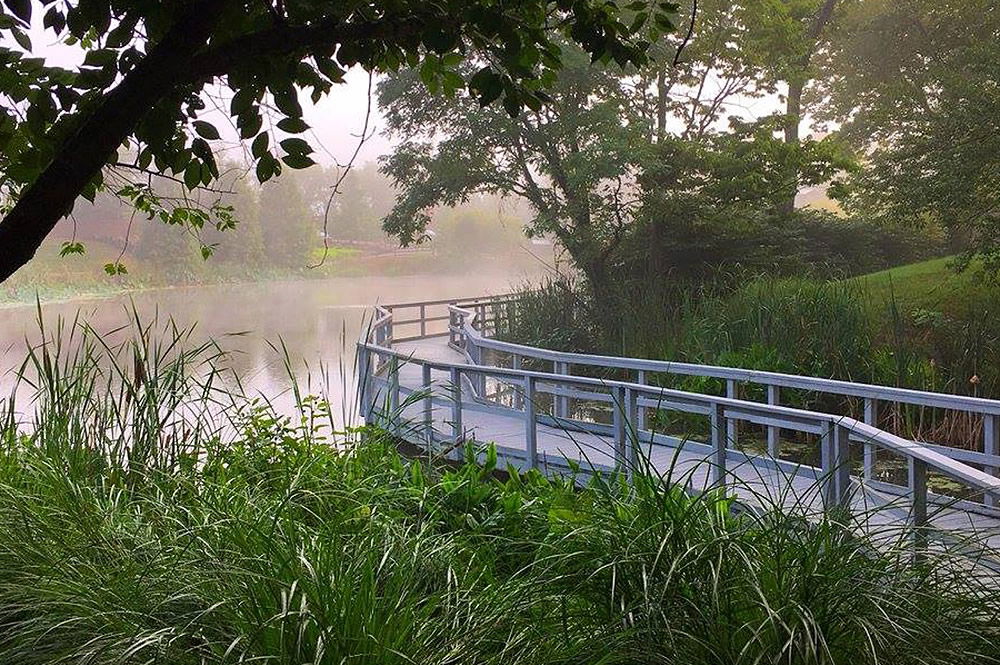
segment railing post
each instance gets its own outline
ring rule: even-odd
[[[462,390],[461,383],[462,377],[460,369],[453,367],[450,372],[450,377],[452,385],[452,400],[453,398],[452,415],[453,450],[455,455],[460,460],[462,455],[460,448],[464,440],[464,432],[462,420]]]
[[[425,363],[422,367],[422,382],[425,392],[425,396],[423,402],[423,421],[428,453],[432,450],[434,441],[433,420],[433,390],[431,378],[431,367]]]
[[[724,405],[713,403],[710,415],[711,444],[713,449],[711,475],[711,487],[718,489],[724,489],[726,484],[727,466],[727,432],[729,423],[725,415]]]
[[[850,493],[849,436],[849,429],[838,423],[830,422],[830,428],[821,436],[822,480],[821,478],[822,496],[825,509],[829,510],[835,507],[846,506]]]
[[[927,547],[927,536],[926,529],[928,509],[928,496],[926,475],[927,471],[927,466],[925,462],[911,457],[908,461],[909,488],[911,499],[911,514],[914,544],[914,558],[918,561],[922,558]]]
[[[426,304],[421,304],[419,308],[420,328],[420,335],[422,338],[426,337]]]
[[[834,425],[831,423],[828,429],[821,434],[821,477],[820,481],[821,487],[821,496],[824,509],[828,509],[836,503],[836,488],[833,476],[833,460],[834,438],[833,431]]]
[[[401,416],[398,414],[400,393],[399,372],[399,360],[395,355],[391,355],[389,361],[388,377],[389,387],[389,421],[393,431],[397,431],[397,422]]]
[[[512,402],[512,408],[517,409],[523,408],[524,400],[523,390],[520,394],[515,389]],[[513,354],[512,359],[512,369],[520,371],[522,367],[521,356],[517,354]]]
[[[634,389],[625,387],[624,392],[624,413],[627,429],[632,431],[630,436],[629,431],[625,431],[624,443],[627,474],[629,478],[638,470],[640,441],[638,437],[637,414],[637,395]]]
[[[842,424],[837,424],[834,430],[834,476],[836,483],[837,501],[838,505],[845,508],[849,507],[852,494],[850,476],[851,467],[850,462],[850,450],[849,446],[850,436],[850,429]]]
[[[626,435],[627,419],[624,388],[616,385],[613,389],[613,411],[614,451],[615,465],[617,469],[627,471],[626,444]]]
[[[636,418],[636,429],[637,433],[646,430],[646,406],[637,405]],[[641,385],[646,385],[646,372],[643,370],[637,370],[637,383]]]
[[[524,380],[525,426],[526,458],[528,467],[532,469],[537,468],[537,429],[535,400],[536,392],[536,378],[532,376],[528,376]]]
[[[359,414],[363,419],[365,425],[371,425],[370,387],[372,367],[371,366],[371,353],[367,347],[361,346],[358,353],[357,362],[358,368],[357,372],[358,382]]]
[[[780,456],[780,428],[775,425],[767,425],[767,448],[769,456],[776,459]],[[777,406],[780,402],[780,387],[776,385],[767,385],[767,401],[769,405]]]
[[[983,454],[995,456],[1000,454],[1000,423],[997,415],[983,414]],[[997,499],[991,494],[986,494],[985,499],[985,504],[989,506],[997,506]],[[983,471],[992,475],[997,475],[999,469],[995,466],[986,466]]]
[[[727,445],[735,449],[738,443],[738,422],[734,419],[727,419],[726,430]],[[726,397],[732,399],[738,399],[738,386],[736,380],[728,379],[726,385]]]
[[[554,412],[555,417],[559,419],[567,419],[569,410],[568,407],[568,398],[559,394],[555,395]],[[554,362],[554,373],[560,375],[569,375],[569,367],[568,363],[560,362]],[[565,387],[558,383],[555,388],[562,391]]]
[[[870,443],[864,443],[863,475],[865,480],[870,480],[874,477],[875,465],[877,457],[876,447]],[[877,398],[865,398],[864,405],[864,422],[874,427],[878,427],[878,418],[879,404]]]

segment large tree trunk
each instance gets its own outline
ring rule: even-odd
[[[786,103],[784,134],[784,142],[788,145],[798,145],[800,141],[799,128],[801,121],[801,100],[805,82],[801,79],[789,81],[789,88]],[[787,170],[785,186],[787,188],[785,196],[779,206],[779,212],[787,214],[794,210],[795,200],[798,190],[798,170],[796,165],[792,163]]]
[[[809,79],[809,68],[822,33],[832,17],[837,0],[824,0],[814,16],[806,34],[807,50],[801,56],[789,78],[789,87],[786,102],[784,136],[785,144],[798,146],[800,140],[799,128],[802,118],[801,100],[805,85]],[[796,164],[791,164],[786,171],[785,196],[778,206],[779,212],[790,213],[794,210],[795,198],[798,192],[798,169]]]
[[[188,66],[196,53],[204,47],[227,0],[198,0],[188,4],[179,14],[173,26],[164,36],[83,121],[72,136],[59,148],[54,159],[24,191],[15,205],[0,223],[0,282],[4,281],[32,258],[42,242],[60,219],[69,213],[77,197],[134,129],[147,111],[168,94],[187,76]]]

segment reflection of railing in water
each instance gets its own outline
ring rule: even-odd
[[[824,506],[846,506],[862,481],[865,488],[909,496],[911,519],[919,526],[927,521],[928,504],[944,504],[994,518],[1000,515],[992,506],[1000,497],[1000,479],[969,464],[982,464],[993,472],[1000,464],[995,445],[1000,405],[997,401],[750,370],[560,352],[491,340],[494,309],[513,300],[476,298],[379,306],[369,339],[358,346],[364,414],[373,415],[376,391],[384,387],[391,410],[398,407],[403,396],[413,396],[422,402],[422,421],[416,425],[425,445],[464,441],[463,411],[485,413],[522,422],[524,447],[504,451],[530,468],[538,465],[539,426],[556,425],[562,429],[603,435],[613,446],[614,464],[627,469],[637,459],[639,444],[679,445],[677,438],[656,431],[649,414],[668,412],[709,419],[707,442],[683,441],[683,447],[705,455],[712,462],[712,483],[724,486],[729,465],[749,461],[754,465],[812,479],[821,486]],[[885,402],[904,402],[980,413],[988,424],[984,451],[963,450],[911,441],[875,427],[878,405]],[[780,388],[811,390],[865,399],[865,422],[841,415],[780,406]],[[728,391],[725,397],[662,388],[646,382],[652,374],[676,374],[724,379]],[[449,346],[465,355],[466,363],[412,357],[391,347],[394,343],[447,336]],[[789,463],[779,458],[782,435],[788,432],[819,439],[819,467]],[[876,449],[900,456],[907,462],[907,483],[903,486],[873,480]],[[981,495],[983,501],[959,501],[928,492],[927,472],[940,473]],[[737,450],[738,423],[750,423],[766,430],[767,455],[753,455]],[[571,374],[574,367],[611,368],[635,372],[636,381],[608,380]],[[607,404],[611,423],[595,422],[570,406],[575,403]],[[760,384],[766,388],[767,403],[737,399],[740,383]],[[432,412],[435,406],[451,409],[450,435],[435,433]],[[850,445],[860,444],[864,451],[861,479],[852,479]],[[509,354],[510,368],[487,365],[483,357],[493,353]],[[409,385],[399,382],[400,369],[418,365],[421,375]],[[434,395],[433,373],[446,375],[448,396]],[[551,363],[552,372],[522,369],[523,364]],[[397,338],[395,326],[407,331]]]

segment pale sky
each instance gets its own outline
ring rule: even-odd
[[[331,93],[314,105],[308,93],[300,93],[300,102],[304,111],[304,120],[314,128],[309,138],[315,149],[314,159],[322,164],[346,163],[354,152],[362,132],[368,100],[369,74],[357,66],[346,73],[346,83],[334,87]],[[66,45],[55,39],[51,31],[46,31],[42,25],[43,9],[36,2],[32,17],[32,28],[29,34],[33,45],[32,56],[44,58],[48,64],[74,69],[82,63],[83,51],[79,47]],[[391,143],[382,134],[384,122],[375,102],[374,81],[372,87],[372,111],[369,121],[369,138],[358,154],[357,163],[362,164],[388,152]],[[230,122],[219,114],[206,114],[206,119],[215,122],[225,139]],[[235,139],[235,134],[230,131],[229,136]]]

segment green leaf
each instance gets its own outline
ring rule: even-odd
[[[27,51],[32,51],[32,44],[29,37],[25,33],[15,27],[10,31],[15,40],[21,47]]]
[[[4,0],[4,3],[13,14],[25,24],[25,26],[29,26],[31,21],[32,9],[32,4],[31,0]]]
[[[304,122],[301,118],[284,118],[277,123],[277,127],[282,131],[293,134],[301,133],[309,129],[309,125]]]
[[[478,95],[479,101],[482,106],[486,106],[498,98],[503,93],[503,78],[496,72],[491,67],[487,66],[479,70],[469,81],[469,90]]]
[[[193,190],[201,184],[202,177],[200,161],[192,160],[187,165],[184,172],[184,181],[185,185],[189,190]]]
[[[296,169],[304,169],[315,164],[314,160],[307,156],[298,154],[289,154],[282,158],[282,161],[291,168]]]
[[[195,120],[193,126],[198,135],[205,139],[212,140],[217,140],[221,138],[219,133],[216,127],[210,123],[200,120]]]
[[[81,242],[64,241],[59,252],[60,256],[63,257],[73,254],[81,255],[85,253],[85,248],[83,243]]]
[[[285,139],[280,142],[280,146],[289,154],[306,155],[314,151],[304,139],[294,137]]]
[[[254,140],[251,146],[251,152],[254,158],[259,160],[266,154],[269,144],[269,134],[266,132],[261,132]]]
[[[269,180],[274,174],[274,166],[276,161],[271,155],[267,154],[259,159],[256,168],[256,175],[260,183],[263,183]]]
[[[255,92],[249,88],[243,88],[235,93],[230,106],[230,113],[234,116],[240,116],[250,110],[252,105],[256,98]]]
[[[301,117],[302,110],[293,87],[287,90],[274,91],[273,96],[276,108],[289,117]]]
[[[257,111],[252,111],[247,114],[241,115],[237,118],[237,126],[240,130],[240,139],[248,139],[255,136],[260,130],[262,126],[262,117]]]

